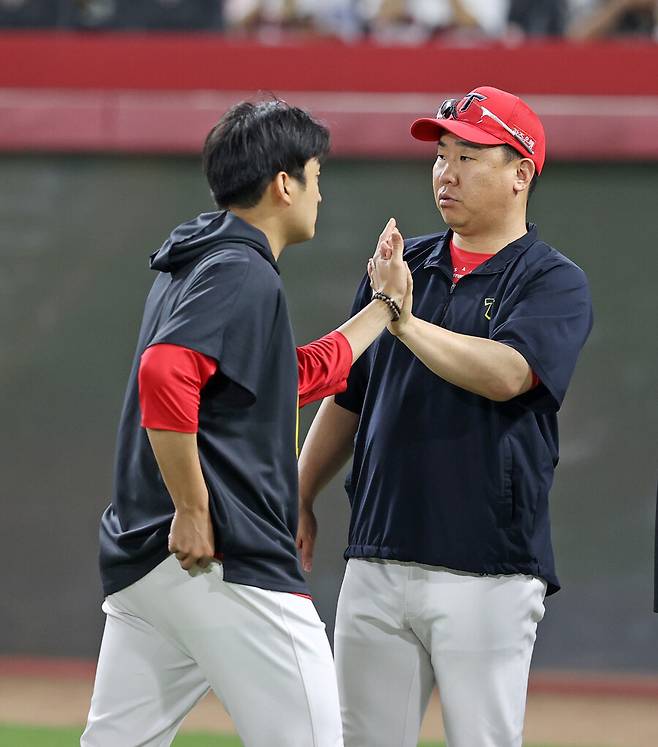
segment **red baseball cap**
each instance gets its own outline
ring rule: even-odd
[[[436,118],[420,118],[411,125],[411,133],[414,138],[425,141],[438,141],[443,131],[449,132],[467,141],[484,145],[494,145],[507,144],[535,163],[537,174],[541,173],[545,159],[545,135],[542,123],[536,113],[520,98],[512,94],[493,87],[483,86],[475,89],[461,99],[449,99],[443,103]]]

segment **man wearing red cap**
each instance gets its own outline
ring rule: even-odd
[[[312,426],[300,458],[300,520],[297,540],[304,568],[310,570],[317,525],[312,509],[315,496],[354,451],[354,461],[345,485],[352,508],[346,570],[337,610],[335,648],[346,747],[413,747],[417,742],[421,721],[434,683],[439,685],[448,747],[521,747],[528,674],[537,625],[544,615],[544,597],[559,590],[551,544],[548,497],[558,456],[557,414],[592,321],[590,296],[583,270],[539,238],[536,226],[526,223],[527,201],[545,162],[545,134],[538,116],[518,97],[491,87],[479,87],[459,100],[445,100],[436,117],[416,120],[410,129],[415,138],[438,143],[432,183],[436,203],[449,231],[407,240],[404,254],[414,281],[400,315],[352,368],[346,392],[325,400]],[[370,278],[363,278],[352,309],[355,314],[371,299]]]

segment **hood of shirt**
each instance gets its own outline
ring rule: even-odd
[[[160,248],[150,255],[150,268],[161,272],[174,273],[190,263],[195,262],[204,254],[220,248],[222,244],[247,245],[255,250],[279,272],[279,268],[270,248],[267,238],[263,232],[238,217],[229,211],[223,211],[203,214],[178,226]]]

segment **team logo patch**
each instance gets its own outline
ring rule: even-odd
[[[484,315],[487,320],[491,320],[492,318],[491,313],[492,315],[492,308],[495,303],[495,298],[485,298],[484,301],[485,311]]]
[[[474,100],[480,102],[484,101],[488,98],[484,95],[476,92],[468,93],[462,100],[460,108],[459,106],[459,111],[462,112],[466,111],[471,105]]]

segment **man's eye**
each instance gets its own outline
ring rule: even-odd
[[[472,158],[464,155],[462,155],[461,157],[460,155],[460,160],[463,161],[473,160]]]

